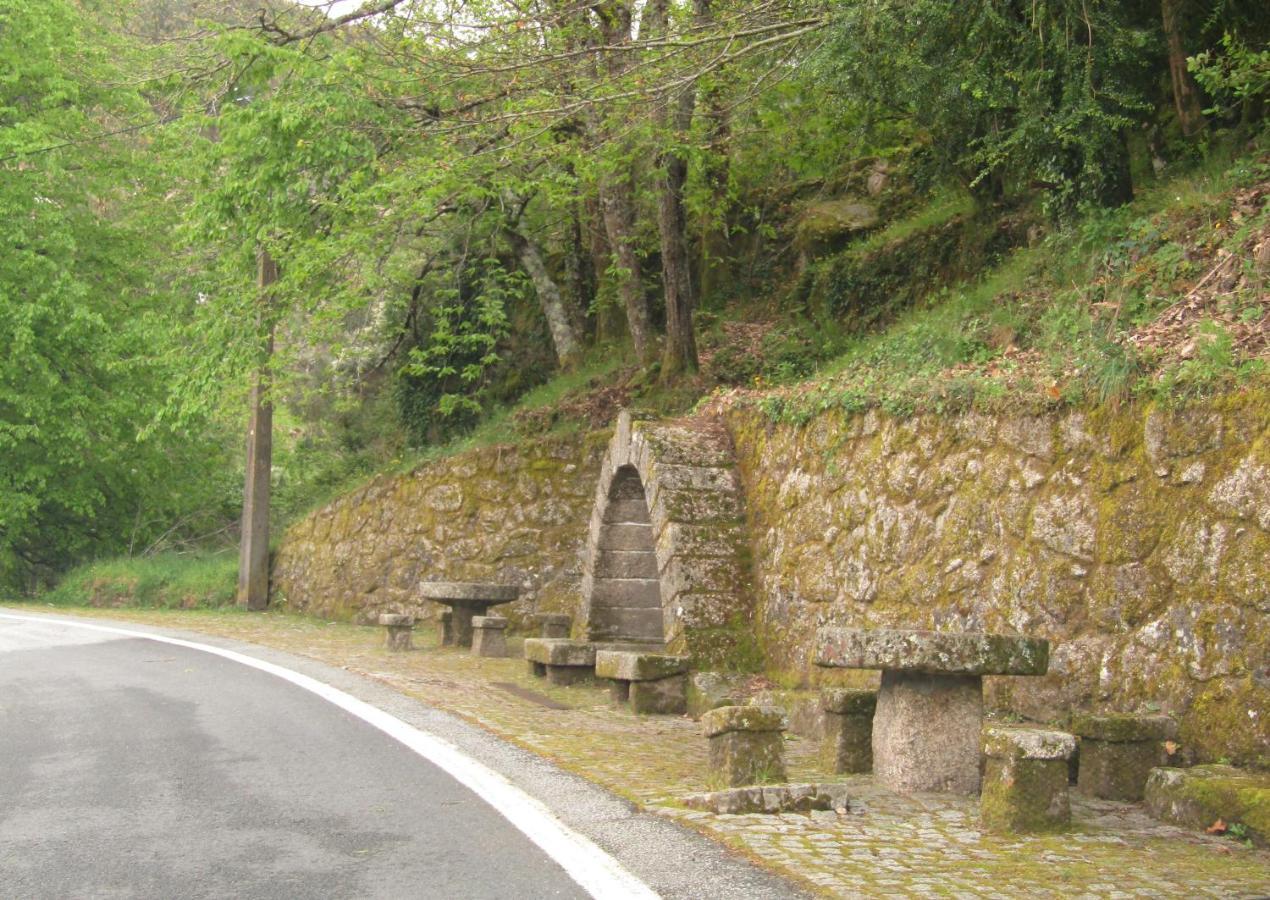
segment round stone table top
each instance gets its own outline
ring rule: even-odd
[[[996,634],[893,630],[862,630],[826,627],[817,631],[815,662],[819,666],[942,674],[991,675],[1044,675],[1048,669],[1049,643],[1045,639]]]
[[[519,594],[519,586],[491,583],[469,582],[449,582],[435,581],[419,583],[418,589],[421,597],[446,604],[495,605],[516,600]]]

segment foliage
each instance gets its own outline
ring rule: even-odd
[[[163,201],[165,173],[124,130],[132,120],[151,118],[142,98],[123,87],[129,54],[101,25],[96,5],[53,0],[7,4],[0,12],[0,213],[6,224],[6,248],[0,256],[0,382],[0,583],[29,587],[82,555],[144,549],[154,543],[216,527],[232,492],[218,473],[199,478],[199,466],[223,467],[224,446],[202,419],[192,418],[182,430],[152,426],[154,410],[165,402],[166,385],[173,372],[162,352],[173,345],[173,298],[153,263],[173,223]]]
[[[820,64],[826,74],[868,103],[873,119],[907,119],[932,178],[954,176],[989,200],[1002,196],[1006,189],[1041,183],[1054,210],[1069,211],[1082,201],[1121,202],[1125,199],[1123,130],[1142,119],[1149,106],[1143,94],[1158,41],[1129,4],[1087,4],[1071,0],[1045,0],[1028,4],[997,0],[952,4],[932,0],[841,3]]]
[[[1206,50],[1188,59],[1188,66],[1199,84],[1215,101],[1214,107],[1206,111],[1212,113],[1230,113],[1236,105],[1251,109],[1270,100],[1270,46],[1258,50],[1249,46],[1235,34],[1226,31],[1221,40],[1222,53]]]

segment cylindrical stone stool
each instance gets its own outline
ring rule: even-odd
[[[385,613],[379,616],[378,623],[386,628],[386,648],[391,651],[407,651],[412,649],[412,632],[414,624],[414,617],[410,615]]]
[[[476,656],[500,658],[508,656],[505,634],[508,619],[503,617],[491,616],[477,616],[472,619],[473,631],[472,654]]]
[[[534,618],[540,629],[540,638],[566,638],[570,637],[572,618],[566,614],[548,613],[539,613]]]
[[[438,617],[438,646],[454,646],[455,642],[453,627],[453,614],[451,609],[441,611]]]
[[[753,706],[727,706],[708,711],[701,718],[703,732],[709,741],[709,762],[712,787],[735,787],[753,784],[784,781],[786,777],[783,759],[785,716],[777,709]]]
[[[998,726],[986,726],[983,731],[983,748],[985,764],[981,795],[980,817],[982,826],[987,830],[1001,832],[1026,832],[1063,830],[1070,824],[1070,805],[1068,791],[1068,760],[1075,751],[1076,741],[1072,735],[1056,731]]]
[[[866,773],[872,770],[872,731],[877,695],[872,690],[837,688],[826,688],[821,691],[821,704],[824,720],[824,735],[821,746],[822,765],[831,773]]]
[[[1175,722],[1167,716],[1145,716],[1112,714],[1100,716],[1086,715],[1073,717],[1072,730],[1081,738],[1077,790],[1099,798],[1137,802],[1143,799],[1145,787],[1152,768],[1164,764],[1165,754],[1161,743],[1176,734]]]

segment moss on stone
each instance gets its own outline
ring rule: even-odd
[[[1198,830],[1206,829],[1219,820],[1225,823],[1228,832],[1237,825],[1236,833],[1243,833],[1256,844],[1263,846],[1270,844],[1270,774],[1249,772],[1222,765],[1208,765],[1186,769],[1158,768],[1153,771],[1147,785],[1145,798],[1149,811],[1158,818]]]
[[[1064,831],[1070,825],[1067,766],[1065,760],[1001,759],[989,757],[986,761],[980,801],[980,820],[986,830],[1002,832]]]

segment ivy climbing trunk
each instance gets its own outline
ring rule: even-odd
[[[269,324],[262,348],[262,359],[254,375],[250,395],[250,415],[247,439],[243,511],[242,515],[239,572],[236,598],[238,605],[250,610],[264,610],[268,605],[269,582],[268,560],[272,441],[272,407],[269,391],[268,363],[273,351],[273,327]],[[268,289],[277,279],[277,266],[267,250],[258,251],[258,279],[260,311],[258,322],[262,325],[273,318],[268,315]]]

